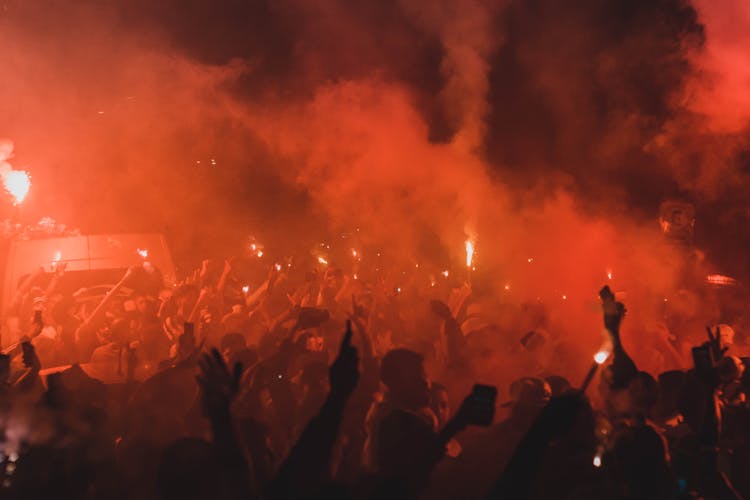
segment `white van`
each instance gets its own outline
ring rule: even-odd
[[[6,345],[17,337],[17,326],[9,315],[9,308],[20,286],[30,275],[43,269],[47,281],[60,263],[66,263],[66,280],[74,287],[100,287],[116,283],[130,267],[141,266],[146,262],[160,271],[165,283],[170,286],[175,280],[174,266],[166,240],[161,234],[110,234],[106,235],[90,235],[22,240],[13,240],[8,243],[0,262],[4,261],[0,302],[4,323],[2,344]]]

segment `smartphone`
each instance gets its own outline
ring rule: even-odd
[[[493,422],[497,397],[497,388],[493,386],[477,384],[473,386],[470,398],[469,419],[470,424],[481,426],[490,426]]]
[[[692,347],[692,353],[693,361],[696,372],[699,376],[705,375],[709,375],[713,372],[714,366],[708,346],[700,346],[698,347]]]

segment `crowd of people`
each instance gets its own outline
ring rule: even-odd
[[[180,284],[168,288],[149,266],[130,269],[117,284],[97,293],[70,293],[64,289],[65,265],[26,277],[5,316],[16,320],[18,342],[5,342],[0,366],[0,497],[11,499],[46,498],[147,499],[270,498],[599,499],[750,498],[750,409],[747,402],[750,377],[730,325],[713,325],[705,332],[658,332],[637,355],[630,355],[620,333],[626,310],[606,286],[600,293],[606,339],[602,357],[592,366],[589,389],[578,384],[581,362],[571,363],[575,349],[552,330],[541,302],[509,310],[478,284],[444,280],[406,289],[331,266],[273,265],[258,286],[246,286],[233,259],[222,263],[207,261]],[[686,351],[680,340],[694,339],[697,333],[704,337]]]

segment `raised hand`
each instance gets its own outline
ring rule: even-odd
[[[212,349],[211,353],[204,354],[199,361],[199,374],[195,377],[201,389],[203,408],[206,416],[213,416],[220,412],[227,411],[230,404],[238,393],[243,368],[241,363],[236,363],[231,372],[217,349]]]
[[[337,357],[329,369],[330,392],[331,396],[345,401],[355,391],[360,376],[358,367],[359,363],[359,357],[356,348],[352,346],[352,334],[351,321],[347,321],[346,326],[346,332],[342,341],[339,353]]]
[[[431,310],[435,315],[444,320],[450,319],[452,317],[452,313],[449,306],[442,301],[438,300],[430,300],[430,306]]]
[[[352,303],[352,317],[354,321],[363,320],[367,318],[367,312],[365,308],[358,303],[354,294],[353,293],[351,297]]]
[[[717,325],[713,333],[711,329],[708,325],[706,328],[708,337],[708,345],[714,365],[715,365],[723,358],[725,354],[728,350],[728,347],[723,347],[722,349],[721,342],[720,329]]]
[[[28,341],[26,341],[21,343],[22,351],[22,357],[23,363],[25,367],[30,368],[37,371],[41,369],[41,363],[33,345]]]
[[[233,259],[226,259],[224,265],[224,269],[223,271],[224,275],[229,275],[231,272],[233,268]]]
[[[599,294],[602,301],[605,328],[614,336],[618,336],[621,323],[627,311],[623,303],[615,301],[615,297],[609,287],[605,285],[602,289]]]

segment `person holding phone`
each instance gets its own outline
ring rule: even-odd
[[[392,494],[418,495],[425,487],[434,468],[445,455],[448,442],[468,425],[489,426],[493,421],[497,391],[495,387],[477,384],[456,413],[439,432],[437,417],[429,406],[431,398],[429,381],[426,375],[421,354],[407,349],[395,349],[385,355],[381,364],[381,378],[387,389],[383,401],[374,405],[367,417],[368,437],[365,460],[367,465],[380,476],[400,488]]]

